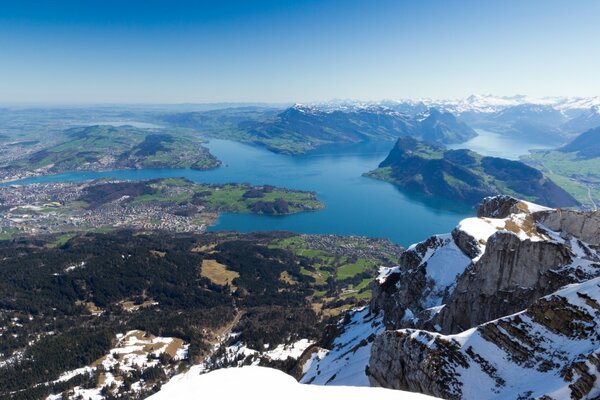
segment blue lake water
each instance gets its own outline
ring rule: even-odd
[[[221,168],[208,171],[199,171],[188,169],[154,169],[94,172],[78,172],[26,179],[18,182],[22,184],[38,182],[75,181],[108,177],[131,180],[182,176],[194,181],[209,183],[246,182],[253,184],[268,184],[296,189],[315,191],[326,206],[324,210],[284,216],[272,216],[248,214],[223,214],[210,230],[235,230],[243,232],[263,230],[287,230],[296,232],[328,234],[350,234],[374,237],[384,237],[403,245],[423,240],[432,234],[446,232],[452,229],[462,218],[473,215],[474,209],[450,201],[403,192],[391,184],[363,177],[363,173],[372,170],[385,158],[392,146],[391,142],[329,147],[303,156],[294,157],[272,153],[261,148],[223,140],[212,140],[207,147],[224,163]]]
[[[464,143],[451,145],[447,147],[454,149],[458,149],[467,148],[485,156],[500,157],[518,161],[520,157],[529,154],[529,150],[537,149],[541,150],[555,147],[548,144],[529,140],[522,138],[517,138],[481,129],[474,129],[479,135]]]

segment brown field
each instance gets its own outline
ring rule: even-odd
[[[225,265],[219,263],[215,260],[203,260],[201,265],[200,272],[201,276],[205,277],[209,279],[214,283],[221,286],[230,285],[234,291],[235,287],[232,285],[232,281],[236,278],[239,277],[239,273],[233,271],[229,271]]]
[[[155,301],[152,299],[147,299],[141,304],[135,304],[134,301],[123,301],[121,304],[122,308],[126,311],[130,312],[139,310],[139,309],[151,307],[155,305]]]

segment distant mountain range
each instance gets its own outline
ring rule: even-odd
[[[569,131],[576,132],[584,132],[590,129],[600,126],[600,105],[596,105],[591,107],[578,115],[574,118],[563,124],[563,128]]]
[[[509,135],[517,135],[529,140],[548,141],[557,145],[563,144],[578,134],[600,125],[600,97],[555,97],[535,98],[521,95],[504,97],[489,95],[473,95],[463,99],[448,100],[438,99],[396,100],[386,100],[378,102],[364,102],[348,100],[343,101],[337,100],[330,102],[317,104],[313,106],[326,110],[356,110],[377,107],[385,107],[391,111],[399,111],[411,115],[415,115],[431,108],[451,113],[472,127]]]
[[[291,154],[299,154],[326,144],[345,143],[355,143],[376,140],[393,140],[403,136],[410,136],[425,140],[447,144],[463,142],[477,135],[475,131],[466,124],[458,120],[453,114],[433,108],[426,108],[420,113],[412,115],[381,106],[334,110],[297,104],[275,115],[270,112],[261,118],[254,114],[249,118],[229,118],[225,129],[216,127],[224,118],[223,113],[184,113],[167,115],[162,119],[177,126],[197,129],[210,136],[234,139],[262,145],[273,151]]]
[[[292,154],[300,154],[326,144],[353,143],[370,140],[393,140],[402,136],[411,136],[421,140],[433,141],[444,144],[461,143],[475,136],[474,129],[482,129],[535,142],[540,142],[557,146],[563,145],[580,133],[600,125],[600,97],[557,97],[535,98],[520,95],[504,97],[488,95],[473,95],[463,99],[448,100],[430,99],[406,100],[387,100],[372,102],[349,100],[334,100],[329,102],[311,103],[284,108],[270,107],[243,107],[162,114],[157,117],[158,121],[175,126],[195,129],[208,136],[236,140],[260,145],[277,152]]]
[[[476,204],[484,197],[497,194],[511,194],[549,206],[575,206],[579,203],[569,194],[537,170],[521,162],[492,157],[485,157],[468,150],[448,150],[437,144],[421,142],[409,137],[399,139],[387,157],[376,170],[369,172],[368,176],[391,182],[404,188],[429,195],[438,196],[459,200],[471,204]]]
[[[592,97],[547,97],[537,98],[523,95],[505,96],[483,95],[472,95],[461,99],[439,99],[427,98],[372,101],[344,100],[336,100],[312,104],[316,107],[330,110],[339,109],[343,110],[381,106],[394,110],[406,112],[412,111],[417,113],[429,108],[438,108],[459,115],[470,112],[477,113],[495,113],[508,108],[527,104],[532,105],[542,105],[549,106],[567,114],[571,114],[590,109],[595,106],[600,106],[600,96]]]

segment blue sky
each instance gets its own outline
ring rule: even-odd
[[[456,1],[430,0],[414,1],[298,0],[189,2],[172,0],[119,1],[105,0],[51,1],[0,1],[0,103],[164,103],[236,101],[247,102],[301,102],[345,98],[371,100],[412,97],[462,97],[473,93],[600,96],[600,1],[556,1],[552,0]]]

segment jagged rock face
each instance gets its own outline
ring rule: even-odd
[[[442,333],[455,333],[496,318],[522,310],[543,295],[549,294],[573,280],[560,274],[557,269],[568,264],[572,261],[568,247],[555,242],[520,240],[514,233],[500,231],[489,237],[484,255],[460,277],[452,294],[444,300],[445,307],[435,318],[435,323],[439,324]]]
[[[600,246],[600,211],[584,213],[570,210],[562,210],[558,211],[546,211],[533,214],[536,221],[554,231],[558,231],[566,233],[576,237],[583,241],[595,246]]]
[[[477,211],[477,217],[498,218],[505,218],[515,211],[514,206],[520,201],[510,196],[501,195],[503,196],[496,196],[488,197],[484,198]]]
[[[401,258],[401,265],[379,277],[372,304],[373,310],[383,310],[387,331],[378,335],[373,344],[367,372],[372,385],[415,391],[450,399],[520,398],[529,399],[594,398],[600,394],[600,257],[597,251],[600,235],[600,214],[550,209],[502,196],[485,200],[478,212],[479,217],[463,220],[451,234],[435,236],[408,249]],[[447,271],[460,272],[456,279],[449,281]]]
[[[388,331],[376,338],[373,344],[368,371],[369,378],[372,385],[398,389],[417,391],[448,399],[518,398],[523,399],[593,399],[600,395],[598,380],[600,376],[600,277],[585,282],[569,286],[535,302],[525,311],[484,324],[460,334],[448,336],[417,330]]]
[[[460,250],[471,259],[478,257],[481,253],[478,243],[474,238],[465,232],[459,229],[454,229],[452,232],[452,237],[454,241]]]
[[[437,341],[435,351],[429,347],[428,343],[435,340],[435,336],[425,331],[399,330],[401,331],[386,331],[377,337],[372,347],[370,360],[367,372],[371,385],[375,386],[422,393],[449,399],[460,399],[461,385],[460,381],[456,378],[454,369],[448,367],[446,360],[453,359],[463,367],[468,367],[468,361],[459,352],[459,345],[450,341]]]
[[[382,311],[385,316],[384,322],[389,329],[393,329],[398,321],[402,320],[407,309],[419,308],[427,286],[426,274],[425,269],[421,265],[422,258],[427,248],[431,246],[436,246],[436,239],[434,236],[427,241],[418,245],[412,250],[403,252],[401,256],[400,263],[403,267],[391,272],[380,284],[374,287],[371,305],[371,309],[377,313]],[[405,285],[404,282],[410,282],[410,285]]]
[[[412,324],[416,321],[429,321],[432,310],[439,305],[458,275],[462,273],[471,260],[466,256],[455,242],[452,235],[437,235],[410,248],[400,256],[400,266],[378,278],[378,284],[374,286],[371,307],[374,312],[383,311],[386,328],[395,329]]]
[[[537,299],[569,283],[579,282],[594,277],[600,272],[578,268],[581,260],[600,263],[598,257],[591,247],[577,240],[578,235],[589,240],[599,240],[600,220],[598,214],[549,209],[506,196],[485,198],[478,212],[480,217],[463,220],[450,235],[437,235],[411,247],[402,254],[399,266],[375,287],[371,304],[373,311],[383,310],[387,329],[414,327],[431,329],[445,333],[459,332],[487,321],[524,309]],[[440,270],[461,274],[455,279],[439,279]],[[434,308],[443,304],[443,308]]]

